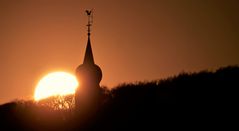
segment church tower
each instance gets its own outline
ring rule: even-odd
[[[92,10],[90,11],[87,10],[86,12],[88,16],[88,25],[87,23],[88,29],[88,39],[85,54],[83,62],[83,64],[79,65],[76,69],[76,74],[79,84],[79,86],[75,94],[75,105],[77,110],[82,111],[89,111],[94,110],[98,107],[100,99],[100,86],[99,84],[102,78],[102,72],[99,66],[95,64],[92,50],[91,46],[91,42],[90,37],[91,33],[90,31],[93,21],[93,14]]]

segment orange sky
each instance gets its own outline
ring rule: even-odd
[[[0,79],[0,104],[18,98],[31,99],[38,80],[48,72],[58,71],[59,70],[74,73],[75,68],[82,63],[87,39],[86,31],[87,17],[85,14],[85,9],[95,8],[93,31],[91,37],[92,45],[95,61],[103,70],[103,79],[100,85],[105,85],[111,87],[123,82],[127,82],[158,79],[163,78],[177,74],[183,71],[197,71],[205,69],[214,69],[222,66],[239,64],[239,2],[236,0],[226,0],[222,1],[214,0],[74,0],[76,1],[68,0],[63,1],[57,0],[0,0],[0,57],[1,61],[0,70],[1,74]]]

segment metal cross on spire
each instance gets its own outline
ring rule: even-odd
[[[87,23],[88,29],[88,35],[90,35],[91,29],[91,27],[93,23],[93,9],[89,10],[86,10],[86,11],[88,18],[88,25]]]

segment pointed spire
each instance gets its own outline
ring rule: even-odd
[[[91,46],[90,36],[88,33],[88,40],[86,50],[84,59],[83,64],[94,64],[94,60]]]
[[[90,10],[86,10],[86,11],[88,18],[88,25],[87,23],[88,31],[88,40],[86,50],[84,59],[83,64],[94,64],[94,60],[91,46],[90,35],[91,35],[90,30],[91,32],[90,27],[92,26],[93,20],[93,14],[92,10],[88,11]]]

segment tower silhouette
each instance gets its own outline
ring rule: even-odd
[[[91,45],[90,34],[91,36],[90,27],[92,26],[93,20],[92,22],[93,17],[92,10],[90,11],[87,10],[86,12],[88,16],[88,25],[87,23],[88,29],[88,39],[85,54],[83,62],[83,64],[79,65],[76,70],[76,75],[79,82],[79,86],[75,94],[75,105],[77,110],[84,112],[84,111],[88,111],[95,110],[99,104],[100,98],[100,88],[99,84],[102,78],[102,72],[99,66],[95,64],[92,50]]]

